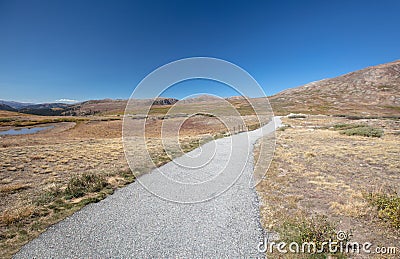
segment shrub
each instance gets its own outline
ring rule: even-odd
[[[95,192],[99,191],[108,186],[108,184],[104,177],[99,176],[95,174],[83,174],[81,175],[72,177],[68,183],[67,187],[65,190],[66,198],[76,198],[84,196],[86,193]]]
[[[310,218],[306,217],[302,217],[298,218],[288,217],[283,223],[281,227],[278,231],[280,235],[280,239],[286,243],[296,242],[296,243],[300,244],[308,242],[314,242],[317,249],[323,248],[323,253],[319,254],[316,258],[326,258],[326,255],[329,254],[329,248],[326,246],[322,247],[322,243],[331,240],[336,242],[341,241],[345,244],[350,241],[349,237],[351,236],[350,233],[345,233],[347,234],[345,240],[337,240],[337,233],[335,224],[330,221],[325,215],[317,215]],[[339,254],[339,248],[338,251]]]
[[[369,126],[365,126],[363,127],[358,127],[346,129],[341,131],[340,133],[349,136],[353,136],[355,135],[369,137],[382,137],[383,135],[383,131],[382,129],[374,128]]]
[[[287,117],[291,119],[300,118],[305,118],[308,116],[301,114],[291,114],[287,116]]]
[[[332,127],[336,130],[345,130],[355,128],[363,127],[367,127],[369,125],[361,124],[348,124],[340,123],[342,124],[337,124]]]
[[[38,205],[43,205],[48,204],[59,198],[63,196],[63,193],[59,185],[54,185],[40,193],[36,199],[35,204]]]
[[[200,116],[213,117],[217,117],[213,114],[209,113],[203,113],[199,112],[199,113],[194,114]]]
[[[280,127],[276,130],[280,131],[284,131],[289,128],[291,128],[291,125],[284,125]]]
[[[380,117],[376,116],[356,116],[350,115],[346,117],[346,118],[350,120],[354,120],[369,119],[377,119]]]
[[[371,205],[377,209],[378,213],[378,217],[384,221],[387,222],[395,228],[400,229],[400,197],[397,193],[392,194],[378,193],[368,193],[367,198]]]

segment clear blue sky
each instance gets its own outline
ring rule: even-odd
[[[0,0],[0,99],[23,101],[46,102],[64,98],[80,100],[107,98],[128,98],[134,88],[149,72],[166,63],[182,58],[196,56],[210,56],[228,60],[247,70],[262,86],[267,94],[273,94],[285,89],[328,77],[332,77],[368,66],[400,59],[400,1],[339,0],[249,1],[175,1],[27,0]],[[168,92],[179,98],[181,93]]]

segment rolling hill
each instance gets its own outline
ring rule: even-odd
[[[370,67],[334,78],[314,82],[295,88],[286,90],[275,95],[269,98],[276,114],[284,114],[290,112],[296,112],[316,114],[335,114],[358,115],[368,115],[381,116],[400,115],[400,60]]]
[[[112,99],[105,99],[103,100],[93,100],[87,101],[69,106],[69,108],[64,111],[62,115],[80,115],[78,116],[86,115],[101,114],[105,115],[114,114],[123,114],[126,108],[127,100],[120,99],[116,100]],[[165,105],[171,105],[175,104],[178,100],[173,98],[160,98],[162,97],[154,99],[140,99],[135,100],[135,104],[139,106],[146,106],[151,104],[164,106]]]

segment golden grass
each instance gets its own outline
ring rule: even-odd
[[[223,135],[226,131],[226,127],[213,117],[205,116],[195,116],[191,119],[183,118],[173,118],[162,120],[155,117],[149,121],[146,136],[147,148],[137,144],[142,137],[140,129],[143,121],[135,120],[133,131],[137,136],[132,139],[132,143],[135,147],[135,175],[129,170],[125,157],[121,137],[122,120],[110,120],[104,117],[91,117],[84,120],[54,124],[55,128],[46,132],[30,135],[10,136],[2,137],[0,141],[0,207],[1,214],[0,229],[0,249],[3,253],[2,257],[9,258],[24,244],[37,236],[49,226],[71,214],[90,202],[97,202],[113,192],[116,188],[120,188],[134,181],[136,175],[146,173],[156,166],[164,164],[173,158],[197,147],[209,133],[216,138]],[[183,120],[187,120],[179,132],[179,142],[177,148],[172,150],[172,154],[166,154],[160,136],[160,128],[163,122],[167,121],[179,124]],[[101,184],[92,189],[89,185],[81,184],[80,178],[87,174],[93,175],[95,179],[101,179]],[[174,141],[176,133],[167,131],[167,136],[164,140],[168,145]],[[55,119],[32,115],[23,119],[28,124],[30,120]],[[245,118],[249,126],[256,123],[255,116]],[[154,164],[147,158],[147,151],[153,159]],[[80,188],[76,188],[70,184],[78,184]]]
[[[400,237],[400,233],[378,219],[378,213],[369,205],[364,193],[376,190],[396,189],[400,184],[400,136],[389,133],[398,129],[399,125],[396,120],[366,120],[362,123],[386,129],[383,138],[372,138],[357,136],[345,136],[334,130],[333,125],[340,123],[348,123],[347,119],[328,116],[310,116],[305,119],[283,119],[283,123],[292,125],[284,131],[277,131],[277,144],[274,158],[265,178],[256,188],[262,199],[261,214],[263,224],[268,230],[279,231],[290,215],[304,215],[301,217],[312,217],[318,215],[326,215],[331,222],[338,222],[337,229],[353,231],[352,241],[364,242],[368,241],[377,244],[396,245]],[[257,148],[255,158],[259,156]]]
[[[28,184],[16,183],[14,184],[8,184],[0,186],[0,193],[15,193],[15,192],[29,188],[31,186]]]
[[[1,213],[0,218],[0,222],[5,225],[10,225],[20,221],[29,217],[34,213],[34,208],[36,207],[29,205],[31,206],[24,206],[11,209],[7,209],[3,212]]]
[[[0,117],[4,118],[17,117],[28,117],[32,115],[30,115],[16,112],[0,110]]]

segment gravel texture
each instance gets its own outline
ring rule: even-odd
[[[141,177],[135,182],[97,203],[91,204],[50,228],[37,238],[26,245],[16,254],[15,258],[143,258],[264,258],[265,254],[259,253],[257,247],[264,234],[260,223],[258,197],[254,188],[250,189],[253,169],[253,158],[252,154],[254,143],[264,134],[272,132],[280,123],[280,119],[275,117],[274,121],[255,131],[243,133],[211,142]]]

